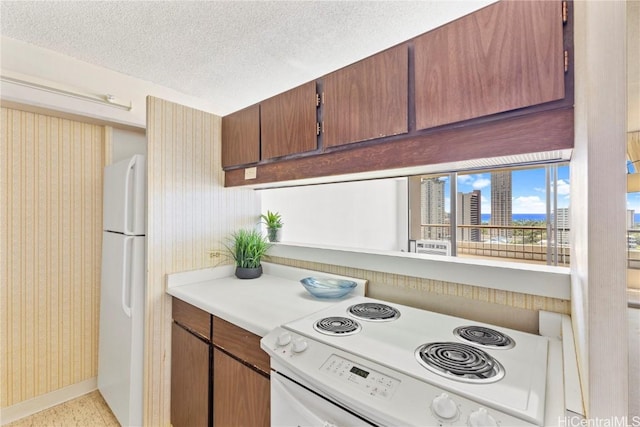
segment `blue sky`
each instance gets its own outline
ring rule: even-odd
[[[636,213],[640,213],[640,193],[628,193],[627,196],[627,209],[630,209],[635,210]]]
[[[539,167],[531,169],[512,171],[512,208],[514,214],[525,214],[546,213],[545,167]],[[479,173],[475,174],[458,174],[458,191],[465,193],[471,192],[476,189],[480,189],[482,203],[481,210],[483,214],[489,214],[491,210],[491,182],[490,173]],[[559,166],[558,171],[558,208],[569,207],[570,186],[569,181],[569,166]],[[445,195],[449,192],[448,182],[445,189]],[[447,212],[450,199],[446,196]],[[640,208],[640,192],[637,198],[638,205]]]

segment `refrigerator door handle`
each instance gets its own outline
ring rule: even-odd
[[[121,303],[122,309],[127,317],[131,318],[131,289],[132,273],[131,258],[133,250],[134,237],[127,236],[124,242],[122,274]]]
[[[124,210],[125,214],[124,223],[124,230],[125,234],[134,234],[133,224],[135,217],[136,202],[132,199],[135,197],[135,190],[133,187],[136,162],[136,156],[131,158],[126,171],[124,191],[125,189],[124,200]]]

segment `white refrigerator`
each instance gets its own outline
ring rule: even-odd
[[[146,271],[145,248],[146,194],[146,165],[144,156],[137,155],[106,167],[104,173],[102,262],[99,336],[98,389],[122,426],[142,426],[143,386],[144,310]]]

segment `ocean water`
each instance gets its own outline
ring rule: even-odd
[[[512,219],[515,221],[521,220],[526,221],[530,220],[533,221],[546,221],[546,214],[512,214]],[[481,222],[489,222],[491,215],[489,214],[481,214]],[[636,214],[636,221],[638,221],[640,214]]]

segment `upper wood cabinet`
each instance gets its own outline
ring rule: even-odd
[[[574,146],[573,123],[574,86],[573,81],[573,1],[501,0],[452,22],[320,78],[316,81],[323,94],[320,109],[315,113],[322,123],[318,147],[312,137],[308,146],[302,143],[303,123],[312,122],[313,113],[307,111],[311,90],[301,87],[266,101],[261,105],[262,157],[256,166],[256,174],[247,177],[243,169],[226,168],[225,186],[251,185],[360,172],[375,171],[548,151],[570,149]],[[309,155],[296,155],[314,149]]]
[[[222,122],[222,167],[241,165],[255,163],[260,160],[260,106],[256,104],[223,117]]]
[[[415,91],[416,129],[425,129],[565,98],[564,78],[563,29],[562,7],[560,1],[501,1],[423,35],[415,39]]]
[[[317,135],[316,124],[317,96],[316,85],[313,81],[268,99],[260,103],[261,125],[260,129],[261,139],[261,159],[263,160],[311,151],[317,149]]]
[[[408,46],[403,44],[370,57],[326,76],[323,81],[323,145],[328,147],[404,133],[408,132]]]

